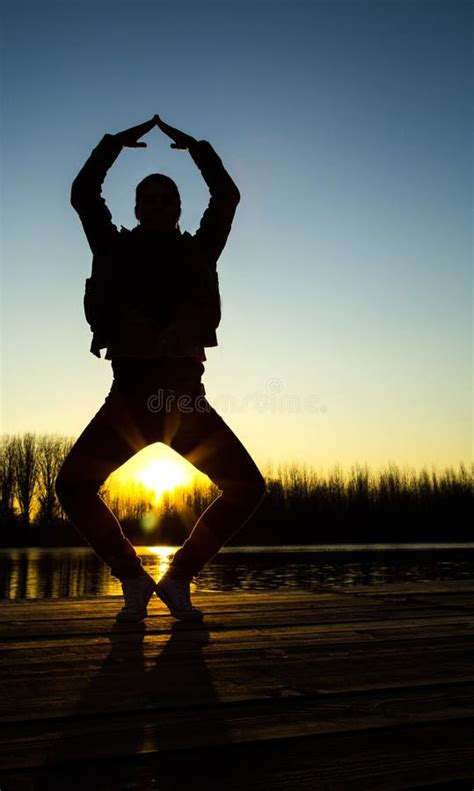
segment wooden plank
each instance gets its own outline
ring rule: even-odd
[[[379,583],[371,585],[353,585],[349,586],[334,584],[331,588],[332,592],[342,593],[383,596],[400,595],[418,595],[424,593],[430,594],[461,593],[474,592],[474,579],[467,579],[465,580],[449,580],[419,581],[411,582],[407,581],[394,583]]]
[[[459,596],[468,597],[469,604],[474,600],[468,596],[474,592],[474,581],[463,580],[459,581],[438,581],[419,583],[396,583],[387,585],[347,586],[335,585],[328,589],[322,588],[311,591],[264,591],[252,592],[232,591],[228,592],[212,591],[197,587],[193,592],[193,598],[208,606],[239,608],[244,606],[253,607],[269,606],[275,609],[285,609],[289,603],[320,602],[340,604],[342,599],[352,596],[355,601],[362,594],[370,600],[382,599],[396,597],[401,601],[407,596],[411,597],[413,604],[418,596],[429,595],[436,596],[440,605],[450,597],[454,604]],[[118,605],[122,600],[121,595],[109,596],[39,599],[23,599],[1,600],[0,605],[0,620],[9,619],[15,609],[27,612],[29,617],[34,617],[42,612],[49,617],[61,617],[61,610],[69,612],[77,610],[92,617],[99,616],[103,607]],[[442,598],[437,595],[442,593]]]
[[[205,610],[205,624],[210,629],[235,629],[253,625],[257,627],[285,625],[300,625],[328,623],[353,623],[361,621],[368,622],[371,618],[375,621],[380,621],[383,613],[383,619],[389,621],[418,620],[420,628],[427,618],[441,624],[445,620],[458,616],[462,619],[474,621],[471,612],[464,607],[443,609],[430,606],[412,607],[410,603],[387,605],[382,607],[366,606],[363,600],[360,605],[348,603],[348,607],[334,608],[327,608],[317,603],[306,608],[294,607],[275,611],[234,609],[233,611],[227,611],[217,608],[212,611]],[[48,619],[34,620],[23,617],[21,609],[17,611],[17,617],[4,621],[0,627],[1,640],[14,639],[18,636],[35,638],[39,637],[84,634],[89,634],[109,632],[115,623],[115,616],[122,603],[105,607],[102,613],[91,619],[85,614],[68,617],[66,613],[63,619]],[[149,615],[145,624],[155,627],[162,621],[173,621],[166,607],[158,601],[149,604]]]
[[[217,745],[287,739],[302,736],[353,732],[365,729],[379,729],[398,725],[458,719],[474,720],[474,684],[365,692],[238,703],[234,705],[192,706],[175,709],[159,709],[66,720],[12,724],[0,727],[0,765],[5,769],[40,766],[53,759],[68,762],[99,757],[110,759],[127,755],[143,754],[174,749],[186,750],[212,744]]]
[[[308,695],[474,681],[474,648],[463,639],[433,641],[428,651],[424,643],[372,643],[368,652],[366,645],[333,646],[288,647],[282,655],[263,650],[231,651],[213,655],[203,654],[203,644],[188,645],[187,655],[175,653],[173,639],[155,656],[144,654],[141,640],[125,648],[121,642],[116,643],[107,657],[101,662],[87,658],[77,666],[77,673],[69,667],[48,668],[47,672],[34,673],[30,667],[24,675],[14,665],[9,677],[4,680],[0,700],[0,716],[2,722],[84,715],[102,711],[130,711],[155,707],[187,705],[190,700],[203,704],[260,699],[296,695]]]
[[[276,618],[291,618],[291,613],[331,612],[348,612],[351,606],[358,612],[377,610],[381,608],[381,604],[370,601],[360,600],[345,604],[339,604],[316,601],[304,603],[299,602],[291,603],[287,602],[279,608],[270,604],[266,606],[256,603],[250,606],[241,606],[237,603],[227,605],[217,600],[212,601],[194,596],[193,603],[203,609],[206,615],[220,614],[225,615],[242,615],[250,618],[254,615],[262,615],[266,616],[274,614]],[[119,599],[110,599],[102,603],[96,603],[91,607],[85,606],[78,608],[63,609],[59,611],[52,611],[49,615],[47,610],[43,611],[27,606],[2,614],[0,621],[0,631],[4,631],[10,623],[18,624],[19,628],[22,624],[26,623],[85,620],[92,621],[114,616],[123,605],[123,598]],[[150,615],[167,615],[167,608],[155,597],[150,600],[148,608]],[[441,609],[431,605],[423,604],[419,607],[416,603],[410,605],[413,611],[425,610],[429,611]],[[398,602],[394,602],[388,606],[388,611],[396,611]],[[459,606],[459,612],[464,611],[464,607]]]
[[[89,600],[83,603],[56,608],[56,604],[45,608],[43,603],[31,602],[0,607],[0,628],[3,633],[8,624],[15,623],[20,627],[25,622],[32,623],[37,621],[86,620],[100,620],[106,617],[114,617],[123,604],[123,597],[108,597],[101,600]],[[193,596],[193,602],[204,609],[207,614],[246,614],[250,617],[259,613],[274,613],[276,617],[287,617],[292,612],[308,612],[321,608],[329,612],[333,609],[347,608],[349,602],[344,602],[342,597],[338,597],[339,603],[325,601],[315,597],[302,600],[298,599],[292,601],[278,600],[265,603],[258,600],[250,603],[242,602],[237,598],[233,601],[226,601],[217,596]],[[155,595],[150,601],[148,610],[151,615],[167,614],[167,609]],[[374,609],[379,605],[370,602],[366,604],[354,599],[354,606],[369,610]]]
[[[348,624],[321,624],[302,626],[236,629],[232,630],[214,630],[210,641],[204,646],[206,655],[234,651],[237,661],[239,652],[251,649],[266,653],[284,655],[285,649],[292,646],[312,646],[356,643],[370,651],[372,642],[424,641],[432,646],[434,640],[450,638],[474,638],[474,626],[471,620],[457,617],[443,620],[442,625],[433,625],[428,619],[421,630],[418,621],[403,621],[393,624],[385,621]],[[110,653],[110,636],[105,632],[98,636],[67,636],[63,638],[18,640],[6,642],[0,654],[0,679],[11,674],[13,666],[16,674],[23,672],[35,672],[35,664],[47,669],[49,664],[74,664],[93,659],[98,663],[103,662]],[[168,623],[161,628],[148,629],[143,636],[143,654],[155,657],[166,646],[171,630]],[[127,644],[134,645],[136,641],[137,627],[131,626],[119,634],[125,655]],[[184,629],[180,634],[181,651],[185,654],[187,642],[196,640],[195,629]],[[180,655],[180,645],[176,650],[176,656]]]
[[[191,592],[193,596],[201,596],[210,602],[213,598],[217,603],[227,606],[246,605],[269,605],[277,607],[285,607],[287,602],[314,601],[316,598],[329,601],[341,601],[341,593],[310,591],[261,591],[255,592],[227,591],[215,591],[203,589],[194,590],[191,585]],[[9,613],[17,609],[25,609],[53,614],[57,611],[62,609],[67,610],[78,609],[82,611],[87,607],[92,615],[96,607],[122,600],[122,596],[119,592],[115,595],[108,595],[62,598],[28,599],[6,599],[0,600],[0,617],[9,617]]]
[[[178,657],[187,655],[194,644],[200,641],[206,656],[232,651],[237,661],[239,653],[250,650],[284,654],[286,648],[343,643],[349,647],[354,643],[370,651],[372,642],[429,641],[432,646],[448,636],[454,639],[463,639],[467,650],[472,646],[474,638],[474,623],[464,616],[454,616],[444,619],[439,623],[433,619],[401,620],[395,623],[383,621],[362,621],[350,623],[331,623],[276,626],[272,624],[255,627],[213,630],[212,637],[205,626],[194,628],[188,625],[181,629],[173,653]],[[173,629],[169,622],[144,632],[142,624],[123,626],[103,631],[99,636],[79,635],[73,636],[67,635],[51,639],[40,637],[6,642],[0,653],[0,678],[10,675],[13,665],[16,674],[22,672],[35,672],[35,665],[43,666],[47,671],[49,665],[88,662],[92,660],[101,663],[110,653],[110,640],[120,641],[124,657],[129,645],[132,652],[140,635],[143,654],[155,657],[166,647]],[[207,634],[209,639],[200,639],[202,634]]]
[[[90,791],[187,791],[191,788],[213,791],[269,791],[397,791],[434,784],[449,783],[451,791],[457,788],[454,783],[474,778],[474,721],[454,720],[450,722],[426,723],[339,734],[315,735],[299,738],[221,745],[217,750],[214,743],[183,751],[172,750],[113,760],[77,761],[63,766],[50,764],[32,772],[1,773],[0,778],[7,791],[36,791],[40,788],[55,791],[71,787],[71,781],[79,788],[86,788]],[[462,791],[472,787],[462,782]]]
[[[462,609],[470,612],[474,612],[474,595],[469,593],[465,594],[461,593],[455,594],[450,593],[441,597],[434,594],[420,594],[415,597],[407,596],[405,601],[410,601],[412,606],[415,601],[417,606],[424,607],[432,607],[438,609]]]

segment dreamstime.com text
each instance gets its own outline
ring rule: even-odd
[[[327,404],[322,404],[318,395],[311,393],[304,395],[284,392],[282,380],[275,378],[267,380],[264,391],[255,391],[240,397],[227,393],[214,396],[212,408],[203,392],[197,395],[179,394],[172,389],[158,388],[147,400],[147,408],[153,412],[168,412],[176,410],[186,413],[210,411],[214,407],[219,412],[240,413],[250,409],[260,413],[268,412],[282,414],[295,414],[299,413],[322,414],[327,413]]]

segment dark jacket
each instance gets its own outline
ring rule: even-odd
[[[188,340],[203,346],[217,346],[215,329],[220,321],[220,307],[210,323],[198,291],[207,277],[218,290],[217,261],[226,243],[240,196],[239,190],[225,169],[221,160],[207,140],[194,141],[189,148],[189,153],[200,171],[210,191],[210,199],[195,235],[177,229],[155,237],[142,233],[139,225],[130,231],[122,226],[120,232],[113,223],[111,214],[101,194],[102,185],[107,172],[117,158],[123,147],[114,134],[105,134],[73,181],[71,192],[71,204],[78,213],[93,255],[92,276],[102,280],[108,289],[113,282],[115,290],[111,304],[133,304],[150,323],[150,328],[156,332],[166,328],[176,316],[177,306],[185,319],[183,326]],[[113,325],[123,328],[125,312],[112,312],[102,326],[92,326],[93,336],[90,351],[100,359],[100,350],[113,342]],[[187,298],[175,304],[172,295],[187,282]]]

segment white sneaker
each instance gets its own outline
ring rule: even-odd
[[[165,572],[156,585],[155,591],[157,595],[161,600],[169,609],[172,616],[179,620],[200,621],[203,619],[203,612],[192,605],[190,597],[190,580],[174,578]]]
[[[140,621],[147,617],[147,605],[155,589],[155,580],[144,570],[137,578],[128,578],[121,581],[122,588],[125,601],[124,607],[116,614],[116,621]]]

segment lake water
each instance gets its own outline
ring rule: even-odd
[[[257,591],[311,591],[334,585],[374,585],[406,581],[449,580],[474,580],[474,543],[462,544],[401,544],[281,546],[277,547],[224,547],[200,573],[197,583],[192,584],[191,590],[229,591],[234,590]],[[122,595],[120,583],[89,548],[0,548],[0,599],[31,599],[68,598]],[[137,547],[145,568],[156,580],[166,568],[169,558],[178,547]]]

